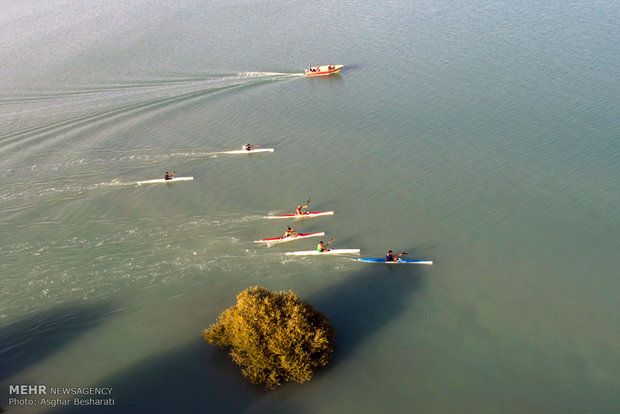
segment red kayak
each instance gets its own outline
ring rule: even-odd
[[[276,243],[287,242],[299,239],[322,236],[326,234],[323,232],[316,232],[318,233],[299,234],[295,236],[282,237],[278,237],[258,240],[253,241],[256,243],[263,243],[272,244]]]
[[[322,212],[310,212],[303,214],[296,214],[278,215],[266,216],[266,218],[271,219],[283,219],[292,218],[301,219],[314,217],[328,215],[333,215],[335,211],[324,211]]]

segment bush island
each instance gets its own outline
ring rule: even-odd
[[[219,317],[218,321],[203,332],[202,337],[213,345],[229,349],[234,362],[240,366],[244,375],[253,383],[273,389],[285,382],[293,381],[303,383],[310,380],[315,370],[321,366],[325,366],[330,362],[333,352],[335,332],[328,317],[316,310],[310,305],[299,300],[293,291],[274,293],[262,287],[252,287],[238,294],[236,305],[224,311]]]

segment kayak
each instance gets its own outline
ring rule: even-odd
[[[163,183],[170,183],[178,181],[188,181],[193,180],[193,177],[175,177],[175,178],[167,180],[163,179],[156,179],[143,181],[139,181],[136,183],[140,185],[142,184]]]
[[[316,232],[318,233],[299,234],[296,236],[282,237],[278,237],[265,239],[255,240],[254,243],[264,243],[271,244],[278,243],[287,242],[299,239],[322,236],[326,234],[323,232]]]
[[[220,152],[220,154],[248,154],[260,152],[274,152],[274,148],[259,148],[261,149],[243,150],[237,150]]]
[[[319,252],[316,250],[305,251],[287,252],[286,255],[325,255],[348,254],[359,254],[361,249],[334,249],[326,251],[322,252]]]
[[[325,211],[321,212],[310,212],[303,214],[299,215],[295,214],[279,215],[266,216],[266,218],[271,219],[283,219],[292,218],[301,219],[314,217],[328,215],[333,215],[335,211]]]
[[[396,264],[417,264],[432,265],[434,261],[416,260],[410,260],[402,259],[395,261],[386,261],[385,259],[377,258],[356,258],[351,260],[369,263],[373,263]]]

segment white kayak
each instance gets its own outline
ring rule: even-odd
[[[294,218],[299,220],[307,218],[322,216],[329,215],[333,215],[335,211],[324,211],[320,212],[310,212],[303,214],[296,214],[276,215],[266,216],[266,218],[271,219],[287,219]]]
[[[139,181],[136,183],[140,185],[143,184],[164,183],[170,183],[180,181],[189,181],[193,180],[193,177],[174,177],[174,178],[166,180],[167,179],[155,179],[143,181]]]
[[[288,252],[285,254],[290,255],[326,255],[349,254],[359,254],[361,249],[333,249],[328,251],[320,252],[317,250],[304,251]]]
[[[244,150],[237,150],[220,152],[220,154],[249,154],[263,152],[274,152],[274,148],[258,148],[260,149]]]
[[[282,237],[278,237],[265,239],[255,240],[254,243],[266,243],[267,245],[272,244],[285,242],[289,242],[295,240],[313,237],[325,236],[325,232],[316,232],[318,233],[299,234],[296,236]]]

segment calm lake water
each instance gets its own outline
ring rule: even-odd
[[[9,406],[9,384],[42,384],[52,387],[112,387],[115,406],[106,412],[319,413],[615,413],[620,405],[620,254],[620,4],[613,0],[504,2],[495,0],[354,2],[350,1],[178,1],[6,0],[0,8],[0,405],[11,413],[90,412],[92,407]],[[211,348],[199,335],[243,290],[256,284],[274,290],[292,290],[330,317],[339,335],[334,362],[305,385],[291,384],[269,393],[248,384],[224,353]],[[303,232],[324,231],[336,248],[360,248],[364,257],[382,257],[389,248],[435,262],[434,266],[383,266],[355,262],[346,257],[289,257],[285,251],[314,249],[316,238],[265,248],[252,240],[280,235],[288,224]],[[287,213],[309,197],[311,210],[335,210],[335,215],[295,223],[263,219],[269,213]],[[305,79],[302,68],[320,64],[345,64],[339,76]],[[221,155],[249,142],[276,149],[273,154]],[[170,184],[137,185],[174,170],[195,180]]]

